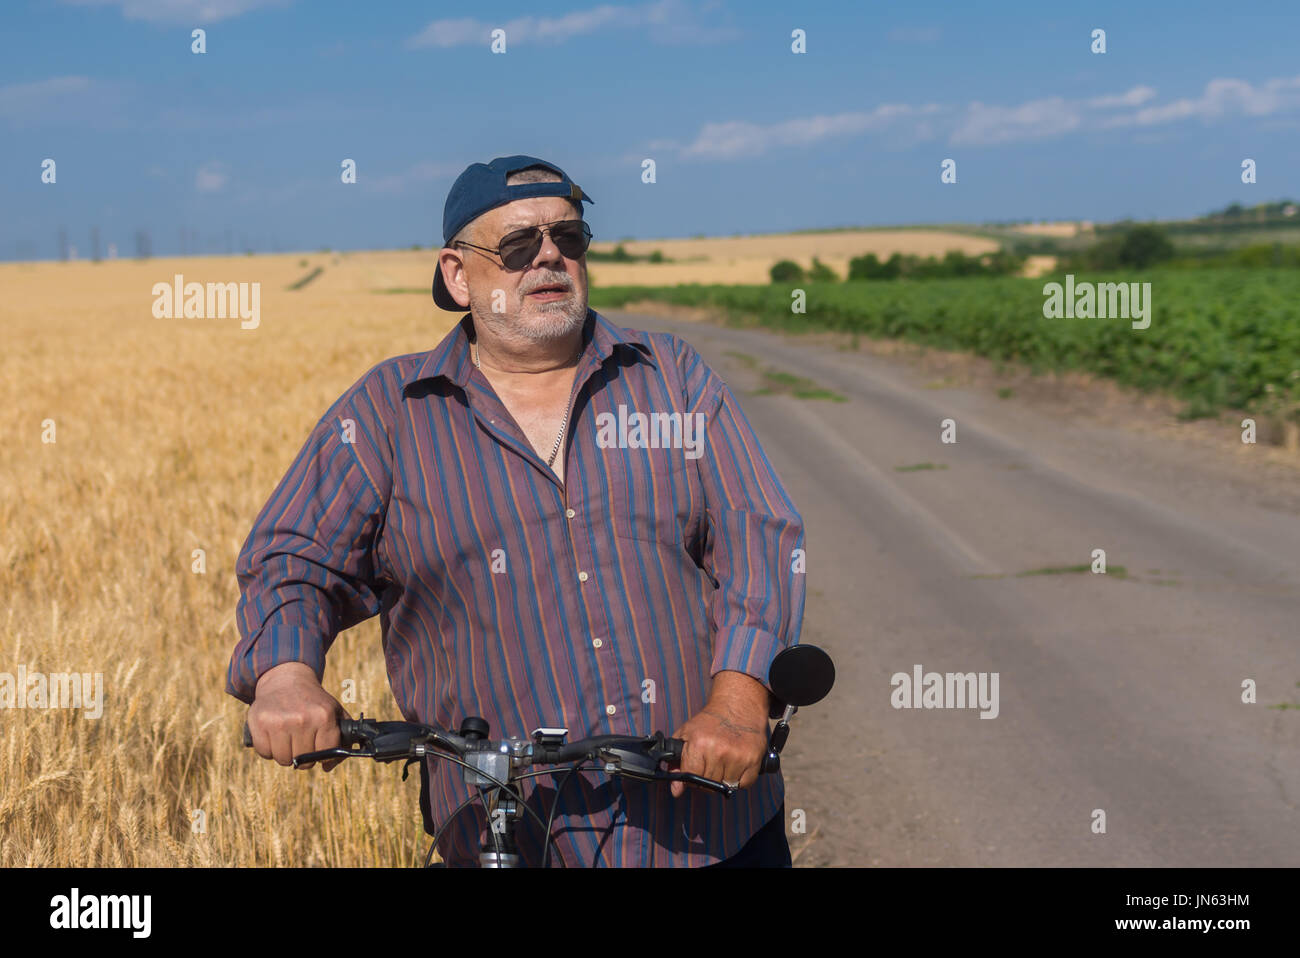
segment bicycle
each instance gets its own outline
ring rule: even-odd
[[[405,781],[411,764],[433,756],[463,767],[464,782],[476,790],[434,832],[424,867],[429,867],[440,836],[462,811],[478,801],[483,807],[488,820],[487,836],[480,846],[479,867],[510,868],[521,866],[514,831],[526,811],[544,830],[542,867],[548,867],[554,817],[563,786],[576,771],[599,771],[640,781],[676,782],[716,791],[731,799],[737,786],[688,773],[660,768],[680,761],[684,742],[659,732],[646,736],[603,735],[566,743],[567,728],[536,728],[529,738],[489,739],[490,723],[479,717],[466,717],[455,734],[435,725],[367,719],[364,715],[339,721],[342,745],[293,757],[293,767],[333,758],[369,758],[381,763],[405,760],[402,774]],[[775,700],[768,718],[777,719],[759,772],[767,775],[780,770],[780,756],[789,735],[789,720],[801,706],[815,704],[827,695],[835,680],[832,659],[817,646],[797,645],[785,649],[773,659],[768,682]],[[555,766],[570,763],[556,786],[547,821],[527,805],[515,785],[526,778],[554,774]],[[251,731],[244,723],[244,746],[252,747]],[[538,772],[529,768],[550,765]]]

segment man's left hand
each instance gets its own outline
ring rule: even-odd
[[[763,684],[745,673],[721,670],[714,678],[709,697],[703,709],[672,734],[685,742],[679,770],[722,782],[739,783],[739,788],[746,788],[756,782],[768,739],[767,725],[771,695]],[[675,799],[683,794],[686,787],[682,782],[673,782],[670,787]]]

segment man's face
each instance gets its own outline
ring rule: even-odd
[[[566,258],[552,241],[549,232],[544,232],[542,246],[529,264],[518,271],[505,270],[498,255],[466,247],[459,247],[453,257],[444,249],[439,262],[451,266],[444,274],[450,292],[461,305],[468,305],[476,322],[487,324],[506,337],[542,342],[565,336],[582,325],[587,313],[588,293],[585,255],[576,260]],[[579,218],[571,202],[561,197],[535,197],[517,200],[489,211],[475,221],[471,243],[494,250],[505,235],[523,228]],[[468,295],[454,282],[456,257],[464,265],[461,274],[468,287]]]

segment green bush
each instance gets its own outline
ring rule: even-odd
[[[1090,247],[1063,259],[1061,264],[1067,271],[1133,269],[1144,269],[1172,259],[1177,251],[1165,231],[1158,226],[1148,225],[1137,225],[1126,228],[1123,232],[1107,236]]]
[[[770,270],[770,278],[772,283],[783,283],[800,282],[804,280],[804,269],[798,264],[789,260],[782,260],[773,265]]]
[[[1124,236],[1117,253],[1120,266],[1144,269],[1174,257],[1175,249],[1172,242],[1161,228],[1153,226],[1138,226],[1128,231]]]
[[[812,262],[812,266],[807,275],[809,280],[815,282],[834,282],[838,280],[837,274],[828,266],[822,263],[818,258],[814,257]]]
[[[881,263],[876,254],[872,253],[864,256],[850,259],[848,279],[896,279],[901,274],[902,260],[901,254],[895,253],[885,263]]]
[[[586,254],[589,261],[598,262],[612,262],[625,263],[634,261],[639,258],[629,253],[621,242],[610,252],[601,252],[590,248]]]
[[[1017,274],[1024,265],[1024,257],[1002,250],[974,258],[956,250],[947,252],[942,258],[895,254],[882,264],[874,253],[850,260],[849,279],[923,279],[927,280],[984,276],[1002,276]]]

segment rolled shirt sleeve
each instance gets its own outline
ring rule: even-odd
[[[706,416],[706,442],[698,462],[704,494],[707,525],[703,565],[717,586],[709,610],[715,629],[711,675],[727,670],[745,673],[766,685],[771,661],[783,649],[798,642],[804,609],[806,577],[803,571],[804,525],[729,386],[686,344],[681,362],[691,410]]]
[[[377,486],[383,481],[382,437],[362,380],[335,403],[315,428],[256,519],[235,564],[241,595],[235,616],[241,637],[233,652],[227,675],[227,693],[251,704],[259,677],[271,668],[290,661],[304,662],[322,679],[326,653],[337,634],[380,612],[382,588],[375,547],[383,521],[386,503]]]

